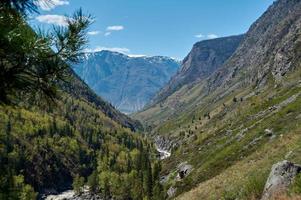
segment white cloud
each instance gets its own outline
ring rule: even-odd
[[[133,58],[144,57],[148,57],[146,55],[140,54],[128,54],[128,56]]]
[[[198,34],[194,36],[197,38],[203,38],[205,36],[202,34]]]
[[[100,31],[90,31],[86,33],[89,35],[96,35],[100,34]]]
[[[111,34],[111,32],[107,32],[103,35],[106,36],[112,35]]]
[[[36,17],[36,21],[37,20],[42,23],[52,24],[62,26],[66,26],[68,25],[67,20],[68,22],[68,18],[66,16],[60,15],[40,15]]]
[[[37,2],[36,0],[36,5],[42,9],[42,10],[49,11],[53,9],[58,6],[67,5],[69,5],[69,1],[67,0],[38,0]]]
[[[130,54],[131,50],[127,48],[117,47],[107,47],[97,46],[96,48],[92,49],[87,49],[83,50],[87,53],[90,53],[104,51],[104,50],[108,51],[121,53],[133,58],[143,57],[147,57],[147,55],[141,54]]]
[[[85,52],[97,52],[105,50],[114,52],[118,52],[123,54],[127,54],[131,51],[127,48],[115,47],[104,47],[98,46],[100,47],[97,47],[93,49],[86,49]]]
[[[124,30],[124,26],[118,25],[114,26],[108,26],[106,30],[109,31],[119,31]]]
[[[207,37],[209,39],[214,39],[218,38],[218,35],[214,34],[208,34]]]

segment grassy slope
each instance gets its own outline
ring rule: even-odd
[[[170,158],[164,161],[163,170],[170,178],[166,184],[166,188],[173,186],[177,188],[177,194],[182,199],[217,199],[221,197],[225,199],[250,199],[259,197],[272,164],[286,158],[300,164],[301,151],[300,146],[301,113],[301,58],[300,54],[301,50],[299,33],[300,21],[298,16],[300,5],[299,1],[292,1],[278,0],[265,15],[253,25],[248,38],[222,71],[211,77],[209,81],[202,81],[191,87],[184,86],[159,104],[154,105],[146,110],[134,115],[139,119],[145,120],[147,127],[153,127],[151,134],[164,136],[177,144]],[[277,59],[273,56],[283,47],[291,47],[285,52],[290,64],[282,64],[290,67],[290,71],[277,81],[271,73]],[[176,165],[187,160],[194,168],[190,175],[181,181],[175,181]],[[229,83],[213,89],[209,94],[206,87],[216,85],[232,76]],[[235,73],[228,76],[237,64],[241,68]],[[252,76],[258,78],[260,84],[250,81]],[[263,72],[264,78],[258,77],[256,70]],[[288,36],[283,36],[288,30],[292,31]],[[210,112],[210,119],[206,116]],[[263,38],[261,33],[266,33]],[[253,41],[258,41],[255,46]],[[290,11],[296,9],[294,13]],[[272,134],[268,133],[271,129]]]
[[[286,77],[281,87],[274,88],[274,83],[271,79],[266,88],[257,94],[249,95],[253,89],[251,88],[238,91],[206,107],[200,106],[165,123],[155,131],[177,141],[179,145],[177,147],[170,158],[165,162],[163,171],[167,173],[181,162],[186,161],[194,166],[193,172],[186,178],[182,181],[175,181],[172,177],[166,187],[173,185],[178,188],[177,194],[187,191],[196,186],[197,188],[181,196],[182,199],[216,199],[216,195],[223,196],[232,195],[236,196],[241,195],[245,197],[239,197],[243,199],[251,198],[252,195],[260,195],[262,189],[268,173],[272,165],[279,160],[283,160],[288,152],[293,151],[287,159],[300,163],[301,144],[299,135],[301,128],[301,86],[299,82],[301,76],[300,69]],[[203,115],[210,110],[211,119],[209,120]],[[269,129],[273,131],[273,135],[267,135],[265,129]],[[240,185],[245,185],[250,188],[243,189]],[[235,96],[239,102],[232,101]],[[247,190],[240,193],[236,190]],[[240,97],[244,97],[241,103]]]
[[[264,145],[249,156],[226,169],[221,173],[213,178],[201,183],[195,188],[190,191],[179,196],[177,199],[217,199],[221,198],[228,199],[238,197],[242,199],[252,198],[259,199],[268,174],[272,165],[280,160],[287,159],[297,163],[301,163],[300,155],[301,151],[301,142],[300,133],[301,129],[297,129],[292,131],[291,131],[284,136],[276,139]]]

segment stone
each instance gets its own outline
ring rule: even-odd
[[[273,131],[269,129],[265,129],[265,135],[269,137],[272,137],[274,135]]]
[[[167,193],[169,197],[170,198],[174,196],[176,192],[176,188],[172,187],[170,187],[167,191]]]
[[[192,169],[192,165],[187,164],[187,162],[182,162],[184,163],[179,164],[177,168],[178,170],[178,172],[177,179],[180,180],[184,178],[189,175],[193,168]]]
[[[301,166],[292,163],[286,160],[285,160],[273,165],[271,172],[265,185],[265,186],[261,200],[268,200],[286,191],[294,179],[301,171]]]

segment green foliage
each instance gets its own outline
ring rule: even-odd
[[[97,169],[99,186],[101,192],[106,198],[111,197],[115,199],[124,199],[125,197],[135,199],[139,199],[146,198],[151,199],[153,195],[153,192],[156,188],[156,196],[163,192],[163,188],[161,187],[154,188],[153,181],[159,182],[159,178],[160,169],[156,163],[154,165],[154,169],[152,168],[150,150],[149,144],[145,141],[137,141],[137,143],[127,143],[130,141],[126,141],[123,146],[110,142],[113,140],[108,140],[106,146],[103,150],[103,154],[98,156],[98,165]]]
[[[8,175],[7,173],[6,176],[2,176],[0,180],[1,185],[0,188],[0,199],[15,200],[33,200],[37,198],[37,194],[34,190],[30,185],[24,183],[24,177],[21,175],[17,176],[13,176],[10,171]]]
[[[291,193],[297,194],[301,194],[301,173],[299,173],[295,178],[290,190]]]
[[[76,175],[73,180],[73,185],[72,183],[73,189],[75,192],[75,193],[80,194],[83,192],[83,187],[85,182],[84,177],[80,177],[79,175]]]
[[[2,0],[1,3],[1,8],[17,10],[19,12],[23,14],[27,14],[27,12],[37,12],[37,6],[35,0]],[[43,0],[40,2],[45,3],[50,3],[49,0]]]
[[[72,174],[79,174],[73,179],[75,189],[80,193],[80,188],[83,184],[81,177],[87,178],[87,184],[90,188],[92,192],[102,194],[108,197],[112,196],[117,199],[122,199],[125,197],[136,199],[141,199],[145,196],[151,198],[154,186],[152,183],[159,180],[160,167],[156,164],[153,164],[153,148],[151,144],[137,134],[132,134],[129,130],[125,129],[88,104],[68,97],[59,102],[60,110],[54,108],[51,114],[43,111],[38,111],[38,106],[30,110],[19,107],[0,106],[0,150],[1,166],[7,166],[0,170],[0,173],[6,174],[6,169],[14,169],[18,175],[21,173],[25,176],[27,183],[33,186],[38,192],[44,188],[52,188],[59,189],[66,186],[72,179]]]
[[[102,101],[80,82],[66,83],[72,73],[68,65],[78,61],[86,41],[85,31],[90,23],[91,17],[83,15],[81,10],[66,19],[67,27],[56,27],[50,32],[46,34],[34,32],[25,21],[26,11],[35,11],[36,7],[31,0],[5,0],[0,3],[0,80],[0,151],[0,199],[36,199],[36,194],[33,190],[40,192],[47,188],[60,189],[72,185],[77,194],[81,194],[84,185],[88,184],[92,193],[99,193],[106,198],[112,197],[116,199],[151,199],[153,192],[153,182],[158,182],[160,172],[156,168],[156,179],[153,178],[152,170],[153,154],[153,146],[141,136],[122,127],[115,121],[126,123],[127,119]],[[56,102],[56,107],[52,105],[44,105],[49,101],[43,101],[44,97],[52,100],[56,97],[59,90],[63,90]],[[77,91],[66,93],[75,87],[79,87]],[[156,187],[156,194],[160,193],[161,188]],[[115,117],[116,121],[110,119]]]
[[[22,1],[18,0],[6,0],[0,2],[0,72],[0,83],[0,103],[15,103],[17,96],[19,99],[30,98],[32,101],[44,98],[48,100],[52,100],[57,97],[58,89],[60,83],[68,80],[68,74],[70,74],[70,70],[67,64],[77,62],[82,53],[83,48],[87,41],[85,33],[91,21],[91,17],[83,15],[82,11],[80,10],[66,20],[67,27],[54,27],[53,31],[46,34],[41,33],[37,34],[29,27],[24,18],[19,12],[24,9],[29,9],[34,5],[32,1],[26,0]]]
[[[260,174],[252,175],[251,175],[247,183],[245,184],[244,189],[244,194],[242,194],[246,197],[252,197],[256,199],[257,199],[261,198],[264,187],[267,179],[267,175],[265,173],[264,175],[259,173]]]
[[[97,172],[95,171],[93,171],[91,175],[88,177],[87,184],[88,185],[91,192],[93,193],[97,193],[98,191],[98,181]]]
[[[159,183],[161,182],[156,181],[154,184],[153,195],[153,199],[156,200],[164,200],[165,198],[165,196],[163,192],[162,193],[163,189],[163,186]]]
[[[255,175],[251,175],[243,185],[239,187],[232,189],[234,188],[228,189],[230,190],[225,190],[223,194],[222,195],[222,199],[225,200],[245,199],[260,199],[262,195],[263,190],[265,185],[267,175],[257,174]]]

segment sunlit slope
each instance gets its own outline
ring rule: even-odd
[[[271,166],[276,162],[284,159],[288,159],[300,163],[300,139],[299,135],[301,126],[301,11],[301,2],[297,0],[277,0],[251,27],[235,52],[222,66],[206,79],[191,85],[185,85],[162,101],[137,114],[143,120],[153,136],[162,136],[175,143],[171,157],[164,162],[164,172],[170,176],[165,188],[175,187],[177,195],[190,190],[195,187],[195,189],[179,197],[183,199],[216,199],[222,197],[226,199],[244,199],[259,198]],[[190,175],[181,180],[176,179],[176,169],[179,164],[186,161],[194,167]]]

